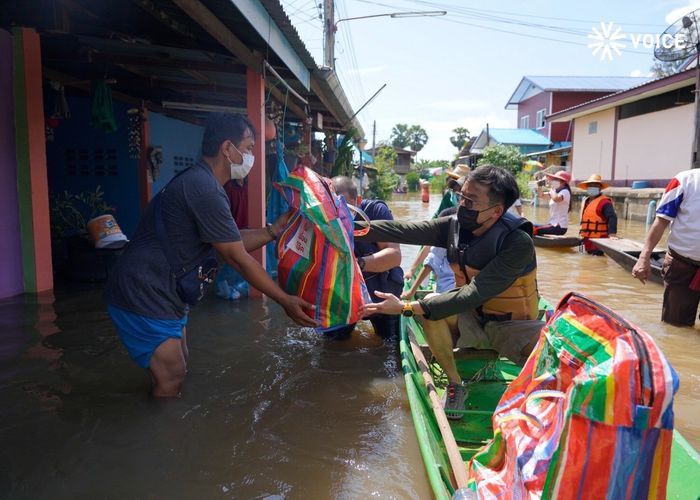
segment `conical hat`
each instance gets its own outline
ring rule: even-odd
[[[587,180],[582,182],[577,185],[577,187],[584,190],[587,189],[588,185],[592,183],[596,183],[601,185],[601,190],[609,187],[609,184],[605,182],[604,183],[600,174],[592,174]]]

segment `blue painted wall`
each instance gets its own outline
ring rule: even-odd
[[[67,190],[73,193],[84,191],[94,191],[98,185],[103,189],[105,201],[116,208],[115,216],[123,232],[129,237],[133,235],[140,213],[138,185],[138,160],[129,158],[128,153],[128,132],[127,111],[130,106],[117,101],[113,102],[114,114],[119,129],[115,132],[109,133],[90,127],[90,99],[86,97],[71,97],[67,98],[71,114],[70,118],[61,122],[54,132],[54,140],[48,143],[46,148],[49,185],[50,192],[60,192]]]
[[[162,147],[164,160],[159,173],[152,186],[152,195],[157,194],[176,173],[200,159],[201,145],[204,127],[199,126],[168,117],[159,113],[149,112],[150,140],[149,146],[153,147],[158,146]]]

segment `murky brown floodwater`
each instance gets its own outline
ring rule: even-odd
[[[263,301],[224,302],[212,297],[196,308],[189,321],[190,366],[182,399],[158,403],[148,399],[149,376],[130,362],[105,314],[99,291],[90,288],[31,299],[23,298],[0,301],[0,498],[280,498],[430,498],[430,494],[403,391],[403,380],[396,346],[384,343],[365,331],[356,332],[351,341],[327,341],[308,330],[289,326],[279,306]],[[680,375],[681,387],[676,403],[677,426],[696,448],[700,448],[700,427],[693,411],[700,401],[700,331],[666,326],[659,322],[662,287],[651,283],[643,287],[608,258],[580,255],[576,251],[538,250],[540,290],[553,301],[574,288],[614,308],[655,337]],[[395,197],[391,204],[398,219],[422,219],[431,216],[440,200],[435,195],[428,206],[412,195]],[[643,224],[622,222],[620,235],[642,239]],[[404,246],[404,264],[408,266],[417,249]],[[536,219],[545,220],[545,209],[540,209]]]

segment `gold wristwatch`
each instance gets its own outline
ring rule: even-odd
[[[403,304],[403,308],[401,314],[406,317],[413,317],[414,313],[413,308],[410,301],[405,301]]]

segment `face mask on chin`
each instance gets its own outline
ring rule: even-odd
[[[237,164],[232,162],[228,155],[226,156],[230,164],[231,178],[234,179],[244,179],[249,173],[253,166],[254,162],[254,155],[247,153],[241,153],[234,144],[234,148],[241,154],[242,158],[242,164]]]
[[[495,207],[496,205],[492,206],[480,211],[478,210],[468,209],[460,204],[457,211],[457,218],[461,229],[464,229],[468,231],[472,232],[482,226],[484,224],[478,222],[478,218],[479,214]]]

